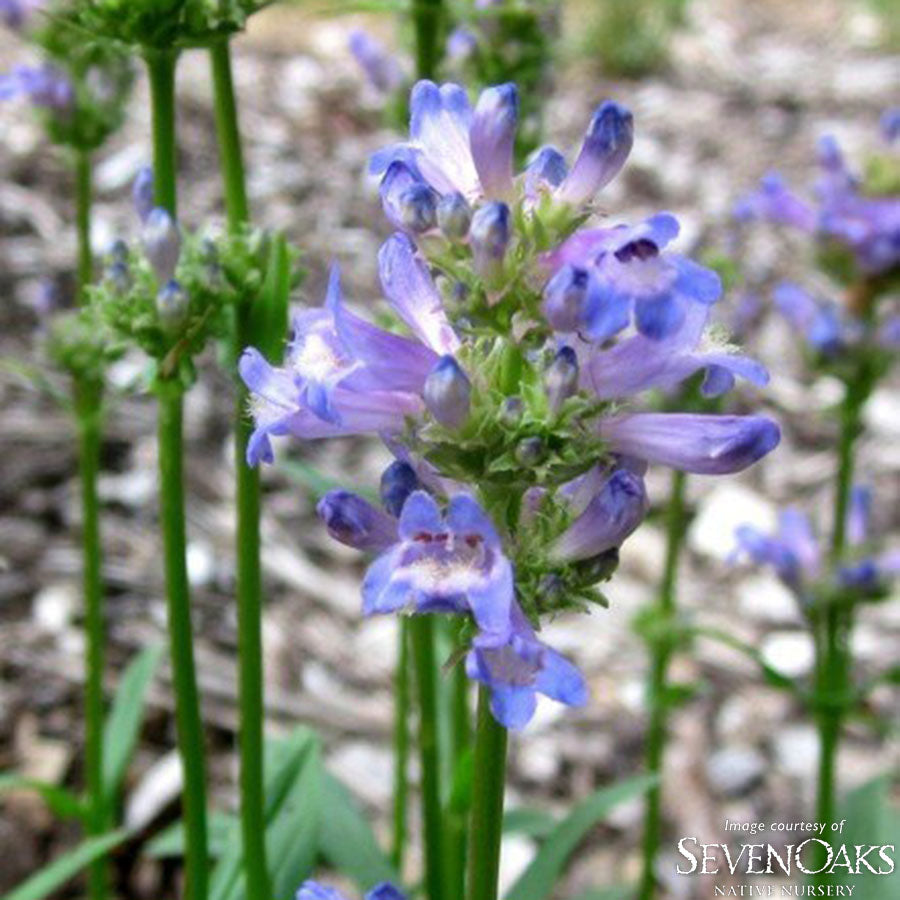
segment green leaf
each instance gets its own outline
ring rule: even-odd
[[[897,843],[897,837],[900,832],[900,806],[891,802],[892,779],[888,776],[881,776],[859,787],[846,796],[841,804],[837,821],[846,820],[843,833],[829,832],[827,839],[835,846],[846,843],[851,861],[855,864],[854,845],[877,846]],[[855,886],[854,896],[877,898],[900,897],[900,867],[895,867],[891,874],[877,875],[869,871],[862,864],[859,875],[850,875],[845,868],[836,867],[832,878],[835,885]],[[876,871],[884,863],[877,858],[877,849],[868,859]]]
[[[322,774],[318,739],[314,733],[304,728],[297,728],[288,738],[267,741],[265,745],[265,788],[266,842],[272,877],[273,900],[289,900],[314,864],[318,849],[319,815],[319,796]],[[242,869],[242,844],[240,824],[236,823],[226,841],[226,847],[220,860],[213,872],[209,900],[246,900],[246,890]]]
[[[270,362],[280,362],[288,329],[288,309],[291,286],[291,257],[285,236],[279,233],[272,241],[266,271],[266,277],[260,294],[251,305],[249,331],[251,342]]]
[[[612,787],[601,789],[583,801],[552,831],[532,862],[515,884],[505,900],[543,900],[549,896],[562,874],[571,855],[589,832],[615,807],[644,793],[659,781],[657,776],[645,775],[629,779]]]
[[[549,813],[540,809],[523,807],[507,811],[504,816],[503,829],[504,833],[517,833],[536,838],[545,838],[549,836],[557,825],[557,820]]]
[[[325,773],[322,781],[319,844],[320,851],[325,860],[337,871],[352,878],[363,892],[370,889],[372,885],[385,881],[399,883],[397,874],[379,845],[368,821],[362,814],[354,799],[344,785],[332,775]]]
[[[79,797],[64,787],[36,779],[18,775],[14,773],[1,773],[0,778],[0,794],[10,791],[21,790],[28,790],[33,791],[39,795],[53,814],[61,819],[83,819],[87,811]]]
[[[158,859],[183,857],[185,853],[185,829],[183,821],[179,820],[161,832],[146,844],[143,850],[145,856]],[[238,828],[239,824],[236,816],[216,811],[211,811],[208,818],[208,851],[211,858],[217,859],[223,856],[228,848],[233,829]]]
[[[129,832],[120,830],[86,840],[68,853],[57,858],[4,896],[0,900],[41,900],[59,888],[96,860],[102,857],[129,837]]]
[[[153,646],[145,649],[130,663],[122,676],[104,727],[103,746],[103,787],[107,803],[112,804],[120,788],[139,736],[148,689],[163,653],[162,646]]]

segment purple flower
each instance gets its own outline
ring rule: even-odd
[[[632,413],[599,419],[598,433],[608,444],[611,451],[653,463],[657,463],[690,473],[715,475],[736,473],[753,464],[776,447],[780,439],[780,428],[767,417],[670,413]]]
[[[805,582],[814,580],[819,576],[821,565],[821,554],[809,518],[797,509],[789,508],[780,513],[777,533],[769,537],[751,525],[740,525],[735,534],[738,545],[738,552],[743,552],[756,563],[771,565],[780,579],[796,590]]]
[[[500,538],[490,520],[471,496],[461,493],[451,498],[444,516],[433,497],[423,491],[416,491],[405,501],[399,521],[399,540],[370,566],[362,585],[364,614],[387,613],[403,610],[419,613],[438,612],[471,613],[480,630],[502,639],[509,635],[510,611],[514,595],[512,566],[503,553]]]
[[[39,66],[17,66],[10,73],[0,76],[0,100],[12,99],[18,96],[25,97],[33,106],[66,115],[71,113],[75,100],[74,90],[70,80],[57,68],[49,64],[43,64]]]
[[[649,389],[671,390],[698,372],[706,372],[700,391],[707,396],[717,396],[731,389],[736,377],[741,377],[758,386],[764,386],[768,381],[768,372],[758,362],[742,355],[713,347],[702,348],[701,344],[708,315],[708,308],[698,304],[689,310],[678,331],[667,339],[656,340],[637,333],[606,349],[588,348],[582,367],[582,385],[604,400],[621,399]]]
[[[394,54],[387,51],[381,43],[365,32],[357,30],[352,33],[348,42],[349,49],[370,82],[380,93],[389,94],[401,87],[405,80],[404,73]]]
[[[308,880],[302,884],[296,895],[294,900],[346,900],[343,894],[337,890],[314,881]],[[405,895],[392,884],[386,882],[375,886],[365,894],[364,900],[406,900]]]
[[[795,283],[783,283],[776,288],[774,295],[776,306],[794,328],[800,332],[813,349],[827,356],[832,356],[842,351],[858,332],[854,325],[859,324],[843,320],[836,304],[815,298]]]
[[[460,192],[470,204],[485,199],[509,199],[513,186],[513,147],[518,114],[516,85],[508,84],[486,88],[473,110],[464,89],[454,84],[437,85],[430,81],[419,81],[413,88],[411,96],[410,141],[379,150],[372,158],[369,169],[375,174],[388,173],[394,165],[403,166],[409,178],[424,182],[440,194]],[[585,203],[620,171],[631,147],[633,126],[631,114],[617,103],[605,102],[595,112],[571,174],[562,173],[560,166],[561,155],[546,148],[535,161],[542,167],[540,177],[533,169],[526,177],[526,182],[534,192],[540,186],[548,187],[559,202],[569,204]],[[387,209],[384,189],[381,195]]]
[[[900,107],[894,107],[884,111],[880,120],[880,126],[882,134],[888,143],[892,143],[900,139]]]
[[[499,202],[490,202],[480,207],[473,215],[469,235],[469,239],[472,250],[474,267],[484,278],[493,281],[502,273],[502,264],[510,238],[510,210],[506,204]]]
[[[463,27],[456,27],[449,35],[447,39],[445,53],[448,60],[456,62],[463,62],[474,54],[477,48],[477,39],[471,31]]]
[[[423,393],[426,406],[436,420],[448,428],[457,429],[463,425],[468,417],[470,405],[471,385],[466,375],[452,355],[445,355],[439,359],[426,378]]]
[[[43,4],[45,0],[0,0],[0,21],[8,27],[15,30],[21,29],[33,11],[39,9]]]
[[[819,142],[818,153],[820,176],[816,185],[817,206],[811,205],[792,192],[777,174],[770,174],[763,179],[758,190],[741,199],[734,213],[741,220],[760,219],[795,227],[824,239],[843,244],[854,254],[857,264],[864,273],[874,275],[887,271],[900,264],[900,197],[868,197],[861,192],[859,180],[850,172],[835,140],[826,136]]]
[[[678,221],[669,213],[659,213],[639,225],[579,231],[542,259],[544,266],[556,274],[547,285],[550,296],[545,295],[545,310],[552,325],[576,324],[578,332],[592,340],[605,341],[624,329],[633,318],[638,331],[649,338],[663,339],[679,331],[692,304],[711,306],[721,296],[721,283],[717,274],[680,255],[662,251],[679,232]],[[570,296],[567,301],[572,311],[563,316],[556,315],[552,289],[564,284],[567,277],[585,286],[580,301]]]
[[[407,416],[420,415],[424,407],[421,398],[426,378],[439,358],[436,348],[456,347],[456,338],[441,311],[435,286],[419,265],[406,239],[386,243],[380,256],[384,290],[395,309],[426,344],[382,330],[348,311],[343,304],[337,266],[332,269],[324,308],[297,313],[293,321],[293,334],[282,368],[272,367],[255,348],[246,348],[239,363],[240,373],[251,392],[251,404],[256,426],[247,451],[250,465],[273,459],[269,436],[291,434],[306,439],[370,432],[399,432]]]
[[[528,724],[536,710],[536,697],[538,693],[571,706],[583,706],[588,700],[588,690],[584,678],[576,667],[562,656],[538,640],[532,627],[517,604],[513,602],[511,609],[512,625],[510,633],[502,639],[490,634],[480,634],[475,639],[466,660],[466,668],[468,676],[491,688],[491,710],[494,717],[500,724],[512,730],[520,730]]]
[[[395,543],[397,539],[397,526],[396,519],[374,506],[362,497],[345,490],[334,490],[328,492],[318,503],[316,509],[331,537],[347,545],[363,551],[383,551]]]
[[[584,509],[554,543],[551,549],[551,558],[558,561],[572,562],[591,558],[620,545],[641,523],[647,508],[647,498],[642,476],[624,468],[620,468],[604,476],[604,481]]]

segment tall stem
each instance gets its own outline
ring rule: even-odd
[[[482,685],[479,689],[474,755],[471,820],[470,825],[468,861],[468,889],[467,900],[497,900],[507,753],[507,730],[495,720],[490,710],[490,690]]]
[[[464,665],[461,661],[454,667],[452,676],[451,717],[451,735],[452,771],[454,778],[454,789],[463,762],[471,745],[471,729],[469,699],[469,679]],[[453,796],[446,817],[447,822],[446,833],[449,885],[449,896],[463,898],[465,891],[465,884],[468,826],[467,810],[454,805],[457,798]]]
[[[393,828],[391,858],[394,868],[398,875],[402,875],[404,861],[407,832],[406,822],[408,795],[409,736],[410,677],[410,624],[409,619],[405,618],[400,621],[398,632],[398,652],[395,676],[394,707],[394,762],[395,768],[393,798]]]
[[[676,589],[679,559],[684,535],[684,508],[686,477],[683,472],[673,471],[670,496],[667,512],[667,536],[665,565],[657,596],[653,617],[654,629],[650,643],[651,663],[647,686],[647,698],[649,717],[646,744],[646,768],[649,773],[659,775],[662,769],[668,723],[666,690],[668,668],[672,652],[668,623],[676,611]],[[661,786],[658,782],[647,794],[645,810],[643,841],[643,866],[639,900],[650,900],[655,894],[655,862],[660,843],[662,798]]]
[[[419,730],[418,737],[421,773],[421,799],[424,828],[425,878],[427,900],[444,900],[444,850],[440,782],[440,758],[438,740],[437,672],[435,649],[435,622],[430,615],[421,615],[410,619],[410,631],[419,709]]]
[[[163,544],[169,639],[175,694],[177,737],[184,778],[183,803],[186,837],[186,900],[206,900],[208,889],[208,853],[206,811],[206,780],[203,730],[193,649],[193,637],[186,555],[185,501],[183,487],[183,387],[177,380],[158,378],[155,385],[158,401],[158,436],[160,515]],[[174,50],[146,49],[145,56],[150,85],[152,113],[154,190],[155,202],[175,216],[177,212],[177,154],[175,112],[175,70],[178,53]]]
[[[158,432],[160,511],[163,539],[169,637],[175,696],[178,743],[184,775],[183,805],[186,834],[186,865],[187,883],[185,895],[190,900],[205,900],[207,895],[208,867],[205,785],[204,739],[194,658],[189,586],[186,561],[186,536],[182,462],[183,458],[182,422],[183,416],[183,388],[173,380],[158,380],[156,384],[159,409]]]
[[[106,830],[108,814],[103,782],[103,744],[104,710],[103,681],[105,646],[101,552],[97,482],[100,460],[102,383],[92,380],[76,379],[74,389],[79,447],[79,468],[82,512],[83,584],[86,646],[85,729],[85,775],[88,809],[87,830],[90,835],[100,835]],[[107,893],[106,859],[99,859],[88,869],[88,888],[90,900],[104,900]]]
[[[264,696],[262,651],[262,582],[260,558],[260,484],[258,470],[247,465],[246,454],[252,427],[248,414],[248,394],[243,384],[238,382],[235,413],[235,447],[237,522],[237,576],[236,595],[238,622],[240,732],[240,774],[241,817],[247,892],[251,900],[268,900],[271,894],[265,841],[264,758]],[[224,40],[214,43],[210,49],[218,141],[229,230],[239,232],[249,221],[249,207],[237,107],[234,89],[229,41]],[[250,329],[251,297],[242,297],[236,311],[236,347],[242,348],[251,342]]]
[[[413,14],[415,26],[416,43],[416,71],[419,78],[434,79],[440,58],[439,42],[443,11],[442,6],[442,0],[413,0]]]
[[[79,302],[84,303],[86,289],[93,279],[93,258],[91,242],[92,171],[90,153],[85,150],[76,150],[74,166],[77,243],[77,289]]]
[[[154,198],[157,205],[166,209],[174,218],[177,214],[177,148],[175,128],[175,71],[178,51],[163,49],[149,48],[144,51],[149,80],[151,100],[154,188]]]

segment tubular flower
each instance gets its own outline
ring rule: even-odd
[[[869,549],[870,536],[871,491],[859,485],[852,488],[846,523],[849,557],[841,561],[833,573],[827,572],[823,561],[824,555],[808,517],[798,509],[790,508],[781,512],[777,532],[773,535],[767,535],[751,525],[740,526],[735,532],[736,544],[733,559],[745,556],[755,563],[772,566],[777,576],[805,602],[809,603],[825,581],[830,590],[835,587],[857,591],[863,597],[880,595],[889,581],[900,574],[900,553],[893,551],[872,554]]]
[[[250,390],[256,428],[248,446],[248,462],[252,465],[273,459],[269,436],[292,433],[309,439],[368,432],[400,432],[407,417],[422,414],[427,379],[446,352],[459,344],[440,307],[438,295],[427,271],[414,257],[414,247],[400,234],[381,249],[380,264],[384,291],[396,312],[416,334],[418,341],[387,332],[354,315],[344,307],[337,268],[333,267],[324,308],[300,313],[294,317],[292,338],[282,367],[272,367],[256,349],[246,348],[239,365],[241,375]]]
[[[462,493],[451,498],[444,516],[435,500],[423,491],[416,491],[405,501],[398,524],[399,540],[370,566],[363,583],[363,609],[366,614],[386,613],[404,610],[416,613],[440,612],[470,613],[481,631],[505,640],[510,630],[510,612],[514,597],[512,565],[503,553],[499,536],[485,513],[471,496]]]
[[[466,668],[468,676],[491,689],[491,709],[496,720],[509,729],[522,730],[535,714],[537,693],[570,706],[583,706],[588,700],[588,690],[584,678],[578,669],[561,655],[540,641],[520,608],[514,603],[512,607],[512,631],[502,642],[493,635],[482,634],[476,637],[466,659]]]
[[[353,56],[374,88],[381,93],[388,94],[400,88],[405,80],[405,75],[395,56],[387,51],[382,44],[366,32],[357,30],[350,35],[348,46]]]
[[[761,219],[798,228],[821,239],[839,244],[851,252],[861,272],[868,275],[878,275],[900,266],[900,196],[869,196],[864,192],[860,181],[848,168],[836,141],[829,135],[820,141],[818,149],[819,178],[815,187],[816,203],[809,203],[794,193],[776,173],[763,178],[758,190],[742,198],[735,208],[736,218],[743,220]]]
[[[463,88],[454,84],[437,85],[427,80],[416,83],[411,94],[410,141],[383,149],[372,157],[370,169],[374,175],[386,175],[381,187],[383,200],[393,179],[402,171],[405,178],[426,184],[440,195],[457,192],[472,204],[485,200],[508,200],[514,191],[513,149],[518,118],[518,93],[514,84],[506,84],[485,88],[473,109]],[[576,206],[589,200],[618,173],[630,151],[633,139],[633,121],[630,111],[608,100],[594,114],[571,172],[565,172],[561,155],[555,156],[556,164],[548,170],[546,163],[548,151],[539,154],[540,168],[525,175],[533,190],[547,190],[557,202]],[[552,180],[543,176],[553,174]]]

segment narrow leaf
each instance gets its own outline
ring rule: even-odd
[[[319,848],[324,859],[336,870],[352,878],[363,892],[375,884],[385,881],[398,882],[397,875],[386,856],[380,847],[368,821],[362,814],[354,799],[344,785],[332,775],[325,773],[321,785]]]
[[[150,858],[177,858],[185,856],[186,840],[185,825],[180,819],[161,832],[146,844],[143,851],[144,855]],[[208,818],[208,851],[211,858],[217,859],[223,856],[228,848],[233,829],[239,827],[238,819],[232,815],[212,810]]]
[[[53,814],[61,819],[83,819],[86,813],[85,808],[81,801],[75,794],[64,787],[36,779],[22,776],[12,773],[2,773],[0,777],[0,793],[18,790],[28,790],[33,791],[39,795]]]
[[[7,894],[0,900],[40,900],[55,891],[88,866],[125,841],[130,836],[126,830],[120,830],[86,840],[68,853],[58,858]]]
[[[129,664],[120,681],[104,728],[103,747],[103,786],[107,803],[112,804],[120,788],[140,733],[148,690],[163,653],[162,646],[153,646],[145,649]]]
[[[536,838],[547,838],[557,826],[557,820],[550,814],[543,810],[525,807],[510,810],[504,814],[503,833],[517,833]]]
[[[250,334],[253,345],[271,362],[280,361],[288,328],[288,308],[291,285],[291,258],[286,239],[283,234],[279,234],[272,240],[267,266],[265,282],[259,295],[252,304],[250,312]],[[244,348],[237,348],[240,353]]]
[[[613,808],[644,793],[658,781],[656,776],[644,775],[632,778],[612,787],[599,790],[579,804],[551,833],[531,863],[507,895],[507,900],[542,900],[548,898],[563,872],[571,855],[586,836]]]

